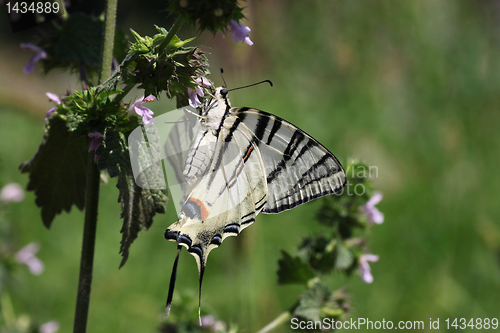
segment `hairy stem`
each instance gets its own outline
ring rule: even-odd
[[[94,161],[94,152],[89,152],[88,156],[85,206],[85,215],[82,248],[80,266],[79,280],[73,330],[74,333],[85,333],[86,331],[90,300],[96,232],[98,209],[100,178],[100,173]],[[108,0],[107,3],[105,25],[105,30],[103,38],[101,58],[101,66],[99,82],[111,75],[111,66],[113,54],[113,50],[116,19],[117,0]]]
[[[108,78],[111,74],[111,67],[113,55],[114,41],[116,21],[117,0],[108,0],[107,3],[105,23],[105,28],[103,42],[101,64],[101,68],[100,72],[99,83]]]
[[[78,289],[73,333],[86,333],[87,322],[90,298],[92,278],[93,264],[96,232],[98,208],[100,177],[100,173],[94,161],[94,152],[90,152],[88,159],[86,188],[85,209],[85,216],[83,238]]]

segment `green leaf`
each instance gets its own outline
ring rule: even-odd
[[[279,260],[278,279],[278,284],[306,284],[311,279],[316,276],[310,268],[308,264],[298,257],[293,257],[285,251],[281,250],[283,258]]]
[[[337,249],[337,254],[335,264],[335,268],[339,269],[340,270],[346,270],[352,266],[356,257],[353,254],[349,249],[344,246],[338,244]]]
[[[294,310],[294,315],[302,317],[307,320],[317,321],[321,320],[321,310],[325,303],[329,301],[331,293],[327,287],[320,282],[315,284],[305,292],[302,295],[297,306]]]
[[[35,202],[41,209],[42,222],[49,229],[55,216],[59,214],[64,210],[70,212],[72,205],[76,205],[79,209],[83,211],[85,199],[87,154],[87,140],[68,131],[65,121],[58,117],[53,116],[49,119],[43,139],[36,154],[32,159],[21,164],[19,168],[22,173],[30,173],[27,189],[35,192],[36,198]]]
[[[163,190],[146,190],[141,188],[136,185],[130,168],[122,168],[121,172],[118,177],[118,181],[117,186],[120,192],[119,198],[122,208],[120,216],[123,220],[123,225],[121,230],[122,236],[120,251],[123,257],[119,267],[121,267],[125,264],[128,258],[130,245],[138,236],[139,231],[143,229],[148,229],[152,224],[155,213],[164,213],[168,198]]]
[[[299,248],[298,255],[306,262],[310,265],[310,267],[316,271],[324,274],[330,272],[334,268],[336,259],[336,250],[337,242],[332,236],[326,237],[325,234],[318,234],[311,238],[305,238]]]
[[[102,141],[102,145],[98,149],[99,160],[98,165],[100,170],[107,170],[111,178],[112,177],[116,177],[120,173],[121,167],[130,163],[128,155],[128,149],[125,143],[125,139],[123,134],[117,131],[112,130],[108,130],[105,134]]]
[[[165,190],[149,190],[138,187],[135,182],[130,161],[129,152],[125,137],[122,133],[115,131],[107,131],[103,139],[103,144],[98,148],[99,160],[99,168],[103,169],[107,169],[111,177],[118,176],[117,188],[119,189],[119,201],[122,207],[120,217],[123,218],[123,225],[121,230],[122,236],[120,251],[123,257],[119,267],[122,267],[128,259],[130,246],[137,237],[140,230],[147,229],[152,225],[154,217],[156,213],[165,213],[168,201],[168,197]]]
[[[121,76],[123,82],[128,86],[134,86],[138,84],[140,89],[145,89],[145,95],[153,94],[158,97],[162,91],[166,91],[168,98],[183,97],[186,93],[187,87],[196,88],[195,78],[208,75],[208,62],[203,52],[198,48],[184,46],[194,39],[181,40],[176,35],[171,38],[166,46],[161,43],[166,39],[167,31],[163,28],[157,27],[158,33],[152,38],[139,36],[136,32],[132,31],[136,38],[137,42],[131,44],[130,51],[124,61],[120,71],[120,75],[113,78],[114,82]]]
[[[337,320],[342,320],[346,313],[348,313],[352,307],[350,303],[350,297],[346,294],[344,289],[340,289],[331,293],[325,301],[321,309],[321,314],[320,314],[322,318],[328,317],[329,318],[333,318]]]
[[[173,36],[172,40],[169,43],[167,47],[167,49],[177,49],[181,47],[195,39],[194,37],[192,38],[187,39],[183,41],[178,37],[177,36]]]
[[[100,43],[95,43],[102,38],[102,23],[90,16],[81,13],[77,13],[70,16],[65,22],[58,39],[57,43],[54,47],[54,55],[61,61],[82,62],[91,66],[98,66],[100,62]]]

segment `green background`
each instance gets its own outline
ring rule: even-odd
[[[215,83],[221,85],[218,67],[224,67],[227,86],[235,87],[270,78],[275,87],[260,86],[230,93],[233,106],[257,107],[286,119],[302,128],[331,150],[344,163],[354,158],[378,169],[374,185],[385,195],[378,207],[385,215],[385,223],[370,230],[368,249],[381,257],[379,262],[371,264],[374,282],[368,285],[357,276],[331,275],[327,280],[332,288],[344,287],[351,296],[351,318],[400,321],[424,321],[427,332],[429,319],[440,319],[440,331],[445,331],[445,318],[492,318],[500,316],[500,207],[499,202],[500,166],[500,3],[496,1],[421,0],[405,1],[248,1],[244,3],[254,45],[233,44],[230,36],[203,34],[193,42],[206,48]],[[276,285],[276,272],[280,248],[293,251],[302,238],[320,229],[314,219],[319,200],[277,215],[260,215],[255,224],[211,253],[204,279],[202,309],[227,323],[236,323],[243,332],[255,332],[293,304],[302,287]],[[163,232],[176,216],[172,204],[167,214],[157,216],[149,231],[143,231],[132,246],[128,263],[118,271],[121,220],[115,178],[101,188],[94,275],[88,332],[155,332],[164,307],[176,244],[164,241]],[[25,266],[17,268],[6,286],[17,315],[28,314],[39,324],[54,319],[61,323],[61,332],[71,331],[79,266],[83,214],[75,209],[56,218],[50,231],[44,228],[31,191],[23,202],[10,205],[3,215],[12,223],[9,238],[20,247],[37,240],[42,246],[38,256],[45,264],[45,272],[39,276],[31,275]],[[21,70],[31,55],[17,46],[20,42],[36,42],[36,29],[13,35],[4,16],[0,18],[0,187],[12,181],[27,185],[27,176],[19,174],[16,166],[33,156],[42,138],[45,112],[51,107],[44,92],[62,94],[68,89],[80,89],[79,83],[67,73],[55,73],[41,78],[38,72],[26,76]],[[163,15],[134,12],[125,2],[118,2],[120,27],[153,34],[153,24],[170,27]],[[197,271],[194,259],[183,250],[180,259],[174,306],[179,306],[181,294],[197,295]],[[148,105],[157,114],[176,108],[166,98]],[[181,32],[183,39],[196,33],[188,27]],[[159,11],[159,4],[150,4],[149,10]],[[277,331],[288,332],[289,322]],[[141,96],[139,90],[129,100]]]

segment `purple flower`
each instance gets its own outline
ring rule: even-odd
[[[58,322],[54,320],[52,320],[40,326],[39,333],[54,333],[58,331],[60,326]]]
[[[22,43],[20,46],[23,49],[36,52],[36,54],[31,58],[30,59],[23,69],[24,73],[29,74],[35,71],[35,63],[39,61],[40,59],[44,59],[48,57],[45,51],[39,47],[31,44]]]
[[[20,185],[16,183],[9,183],[2,188],[0,192],[0,201],[2,201],[6,203],[11,202],[19,202],[23,200],[25,196],[24,192]]]
[[[48,92],[47,91],[46,96],[52,101],[57,103],[55,104],[61,104],[61,101],[58,96],[52,93]],[[58,108],[55,106],[54,106],[47,111],[45,119],[47,121],[52,113]]]
[[[211,315],[204,315],[206,316],[201,317],[201,327],[210,329],[210,331],[221,331],[225,330],[226,326],[224,322],[220,321],[215,321],[214,317]]]
[[[119,64],[115,57],[113,57],[112,60],[112,71],[114,72],[118,70],[119,68]]]
[[[156,98],[152,95],[148,95],[150,96],[140,98],[138,99],[130,106],[129,111],[129,115],[134,113],[132,112],[134,112],[139,115],[142,116],[142,120],[144,124],[148,125],[149,124],[154,124],[154,118],[151,116],[155,113],[142,105],[143,103],[152,101]]]
[[[217,332],[218,331],[225,331],[226,329],[226,324],[222,321],[216,321],[211,327],[211,331]]]
[[[369,262],[376,262],[379,260],[379,256],[371,254],[362,254],[358,260],[358,262],[360,266],[360,272],[362,279],[365,283],[372,283],[373,281],[373,276],[372,276],[370,267],[368,263]]]
[[[195,108],[196,108],[201,105],[201,103],[198,98],[198,96],[203,97],[204,93],[200,86],[205,87],[213,86],[212,85],[212,83],[205,78],[204,77],[200,77],[195,80],[200,85],[196,86],[195,90],[188,88],[188,95],[189,105]]]
[[[101,144],[101,140],[103,136],[100,132],[92,132],[87,135],[92,139],[88,152],[94,151],[96,152],[98,148]],[[94,156],[94,163],[97,164],[98,162],[99,157],[96,153]]]
[[[198,85],[194,90],[188,87],[187,89],[188,91],[188,95],[189,105],[195,108],[196,108],[201,105],[201,103],[198,98],[198,94],[201,97],[205,96],[202,90]]]
[[[363,209],[365,212],[368,218],[369,222],[380,224],[384,221],[384,215],[374,206],[377,204],[382,200],[383,196],[381,192],[376,192],[368,201],[363,207]]]
[[[236,21],[231,21],[230,23],[231,33],[233,40],[234,43],[241,42],[243,41],[249,45],[253,45],[253,43],[248,36],[251,29],[248,27],[242,24],[235,22]]]
[[[17,252],[15,256],[16,260],[20,263],[26,264],[32,274],[36,275],[40,275],[44,269],[44,263],[34,255],[39,251],[40,247],[37,243],[32,242]]]
[[[209,327],[213,325],[215,321],[213,316],[211,315],[206,315],[201,317],[201,327]]]

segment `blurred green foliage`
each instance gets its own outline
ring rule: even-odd
[[[213,40],[210,34],[195,41],[212,47],[208,56],[214,69],[223,65],[229,86],[242,85],[264,77],[272,79],[274,88],[251,88],[231,94],[232,105],[257,107],[289,120],[311,134],[333,152],[344,163],[353,156],[376,168],[376,187],[385,194],[379,207],[386,217],[384,224],[373,229],[369,242],[371,252],[379,255],[381,260],[371,265],[375,281],[368,286],[354,275],[349,281],[342,275],[331,275],[328,279],[332,290],[346,285],[352,306],[351,317],[375,320],[416,320],[441,319],[441,332],[445,318],[494,318],[500,311],[500,207],[497,203],[500,185],[499,163],[500,128],[500,8],[497,1],[442,0],[438,1],[367,1],[248,2],[248,21],[254,46],[230,45],[227,38]],[[277,286],[277,263],[282,251],[295,248],[301,237],[311,235],[321,228],[313,221],[321,203],[316,201],[272,217],[260,214],[254,225],[235,238],[229,238],[211,256],[204,279],[203,300],[205,311],[228,323],[237,323],[241,330],[254,333],[294,302],[301,286]],[[89,332],[154,332],[159,325],[158,316],[163,310],[175,246],[163,240],[163,231],[175,218],[173,206],[168,207],[166,215],[158,216],[151,228],[137,239],[127,265],[119,270],[120,221],[114,180],[102,187]],[[16,312],[29,314],[41,323],[55,318],[61,322],[62,333],[71,329],[75,301],[83,216],[76,210],[56,218],[50,231],[44,228],[31,192],[24,201],[11,207],[7,213],[13,223],[12,238],[21,246],[37,239],[42,246],[39,255],[47,269],[41,276],[33,276],[25,269],[16,271],[9,292]],[[32,156],[42,137],[44,108],[40,107],[39,118],[31,117],[22,106],[12,106],[8,97],[2,93],[0,103],[0,185],[13,181],[26,185],[27,179],[17,171],[18,164]],[[183,250],[179,266],[177,290],[197,289],[197,268]],[[16,84],[20,96],[31,93],[14,81],[2,79],[1,85]],[[11,34],[3,23],[3,34]],[[286,324],[277,331],[289,331]],[[23,76],[20,65],[16,75]]]

